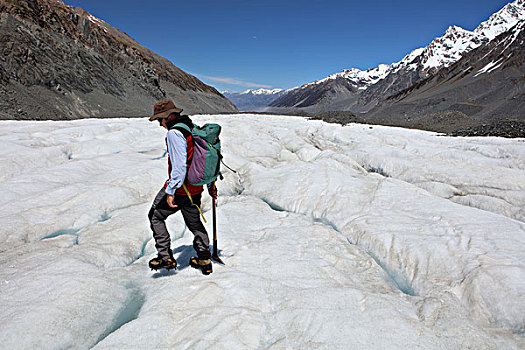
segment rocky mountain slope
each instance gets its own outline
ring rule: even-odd
[[[272,110],[291,111],[299,109],[309,112],[314,112],[336,110],[358,112],[367,112],[382,103],[384,99],[409,88],[419,82],[427,79],[442,69],[451,66],[467,53],[484,44],[512,27],[520,20],[525,19],[525,0],[517,0],[508,4],[473,31],[469,31],[456,26],[449,27],[442,37],[436,38],[427,47],[416,49],[407,55],[400,61],[387,66],[383,65],[367,71],[359,71],[358,69],[346,70],[319,81],[314,82],[289,91],[271,104]],[[376,71],[381,71],[379,79],[371,80],[371,84],[362,84],[353,77],[344,76],[346,71],[354,71],[354,76]],[[347,80],[346,83],[329,78],[337,76]]]
[[[237,92],[222,92],[224,96],[230,100],[239,110],[244,111],[264,111],[267,106],[276,99],[284,94],[286,92],[282,89],[257,89],[255,90],[247,90],[239,93]]]
[[[69,6],[59,0],[0,0],[0,39],[2,55],[0,59],[0,119],[72,119],[85,117],[138,116],[150,115],[155,101],[170,97],[188,113],[234,112],[238,109],[212,87],[204,84],[195,77],[184,72],[166,59],[143,47],[129,36],[80,8]]]

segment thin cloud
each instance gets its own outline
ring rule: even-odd
[[[248,82],[240,80],[233,78],[223,77],[219,77],[207,76],[201,75],[202,78],[216,82],[228,84],[239,85],[247,87],[271,88],[273,86],[261,84]]]

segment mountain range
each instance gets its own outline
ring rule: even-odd
[[[333,112],[344,113],[334,119],[360,121],[422,128],[443,131],[444,125],[457,127],[482,124],[496,120],[522,120],[525,107],[525,65],[523,50],[523,22],[525,18],[525,0],[516,0],[508,4],[472,31],[451,25],[443,35],[422,48],[415,49],[398,62],[365,70],[354,68],[346,69],[320,80],[287,90],[275,89],[248,90],[240,93],[220,92],[181,70],[166,59],[143,47],[128,35],[80,8],[69,6],[59,0],[0,0],[0,39],[2,54],[0,58],[0,119],[67,119],[88,117],[139,116],[149,115],[154,101],[171,97],[188,113],[211,113],[245,111],[261,111],[279,113],[306,113],[333,117]]]
[[[525,67],[520,48],[525,14],[525,0],[517,0],[508,4],[472,31],[466,30],[457,26],[450,26],[442,36],[435,39],[426,47],[413,50],[400,61],[389,65],[383,65],[363,71],[356,68],[348,69],[319,80],[288,90],[270,104],[268,110],[275,112],[293,112],[302,111],[313,113],[328,111],[350,111],[354,113],[364,113],[365,118],[376,120],[397,119],[406,115],[420,116],[424,113],[449,112],[461,112],[462,117],[467,116],[478,118],[522,118],[525,109],[524,94],[524,85]],[[428,97],[431,92],[427,91],[432,83],[441,85],[438,95],[441,101],[430,101]],[[489,52],[495,61],[487,61]],[[482,71],[486,64],[494,64]],[[457,67],[463,67],[465,71],[459,72]],[[473,66],[464,67],[468,63]],[[506,101],[513,101],[509,105]]]
[[[281,96],[286,92],[282,89],[262,89],[258,89],[246,90],[242,92],[235,92],[223,91],[222,94],[227,98],[234,103],[237,108],[242,111],[264,111],[267,106],[277,98]]]
[[[525,114],[525,21],[519,21],[515,26],[488,42],[471,51],[454,64],[441,69],[436,73],[410,87],[390,96],[369,111],[366,117],[371,121],[383,123],[388,121],[415,122],[422,126],[436,118],[436,112],[455,112],[448,122],[471,124],[477,119],[485,123],[489,123],[499,119],[524,120]]]
[[[182,71],[168,60],[143,47],[127,34],[115,28],[78,7],[70,6],[58,0],[0,0],[0,45],[2,53],[0,61],[0,119],[69,119],[85,117],[142,116],[151,115],[153,104],[159,99],[172,98],[187,113],[237,112],[236,107],[214,88],[203,83],[195,77]]]

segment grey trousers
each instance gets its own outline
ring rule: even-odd
[[[184,195],[175,195],[175,203],[178,207],[173,209],[166,203],[167,195],[164,188],[161,188],[154,200],[148,215],[156,244],[159,257],[164,258],[173,257],[173,253],[170,246],[171,242],[170,236],[165,224],[165,220],[172,214],[180,210],[183,216],[185,223],[188,228],[194,235],[193,246],[197,254],[199,259],[208,259],[212,257],[209,248],[209,239],[208,234],[204,226],[200,220],[200,215],[198,209],[192,205],[188,197]],[[197,195],[192,195],[193,202],[200,206],[201,198],[201,194]]]

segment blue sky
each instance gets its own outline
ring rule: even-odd
[[[413,49],[425,46],[436,37],[441,36],[450,24],[471,30],[510,1],[506,0],[282,0],[247,1],[241,0],[194,0],[190,1],[168,0],[65,0],[68,4],[82,7],[91,13],[130,35],[141,44],[172,61],[178,67],[220,90],[239,91],[258,87],[286,89],[325,77],[330,74],[352,67],[366,69],[398,61]]]

